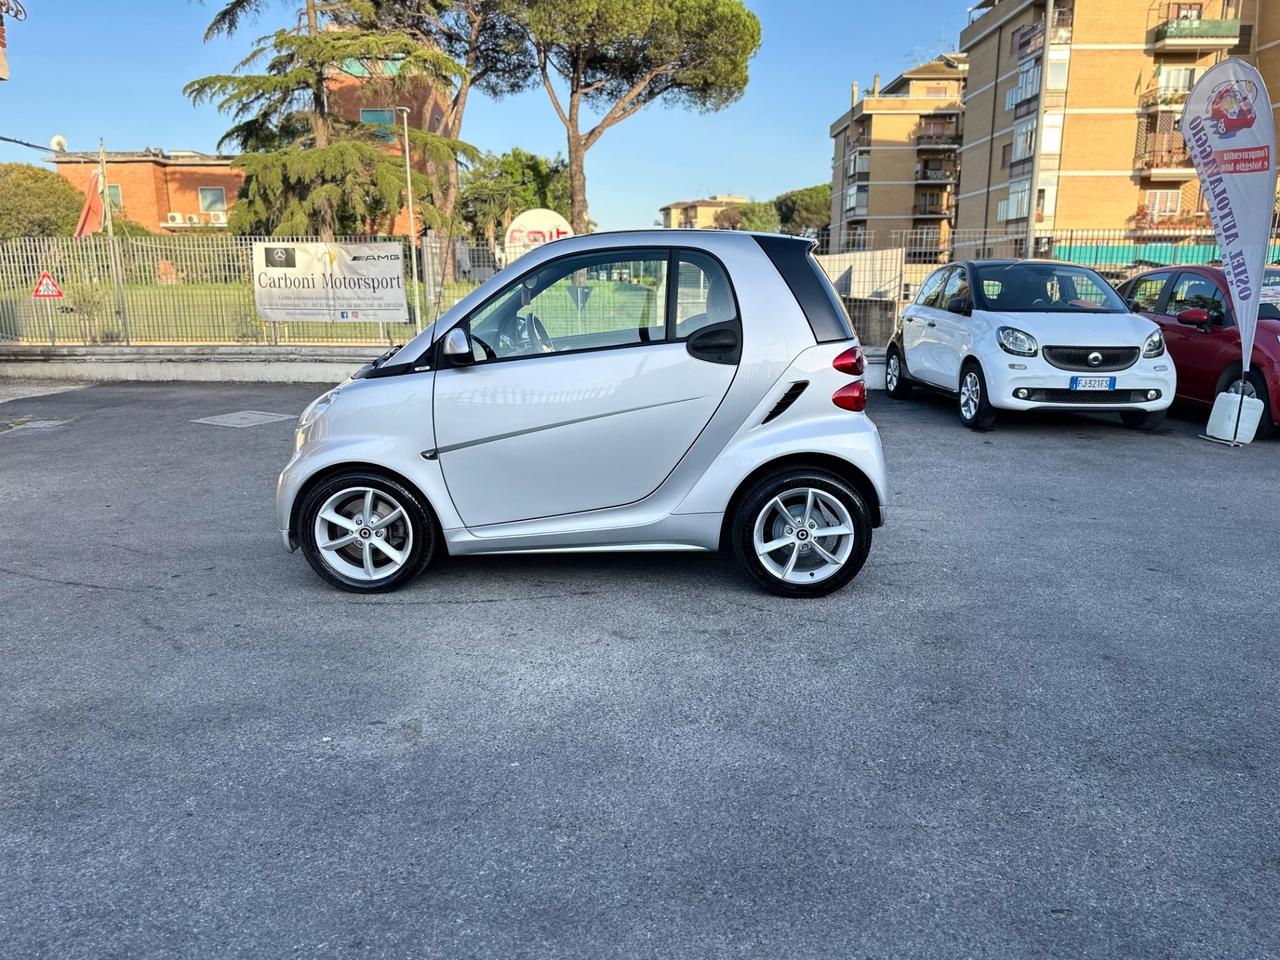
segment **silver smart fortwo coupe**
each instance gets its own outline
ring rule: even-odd
[[[879,434],[865,414],[864,360],[846,313],[804,239],[736,232],[668,230],[588,235],[551,242],[514,262],[450,309],[426,331],[312,402],[299,420],[294,454],[278,480],[277,506],[280,535],[290,551],[300,546],[314,570],[335,586],[352,591],[387,590],[405,584],[440,555],[553,551],[730,550],[757,583],[781,595],[814,596],[837,590],[859,572],[884,513],[885,469]]]

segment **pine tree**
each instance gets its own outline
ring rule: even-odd
[[[232,207],[230,225],[236,232],[269,232],[276,235],[317,235],[330,240],[339,233],[386,232],[405,200],[403,154],[387,147],[396,130],[348,121],[334,115],[329,108],[326,81],[345,72],[361,76],[366,93],[408,91],[425,83],[448,90],[460,71],[449,56],[402,33],[360,29],[373,15],[367,0],[306,1],[295,30],[280,30],[257,41],[253,51],[232,74],[210,76],[189,83],[184,91],[195,103],[212,102],[237,120],[220,145],[233,144],[247,151],[235,161],[247,174],[240,200]],[[411,127],[408,138],[413,156],[441,169],[461,154],[475,154],[461,142]],[[213,19],[205,38],[235,31],[243,19],[265,5],[267,0],[233,0]],[[440,188],[421,172],[414,172],[411,186],[427,224],[440,219],[433,202]]]

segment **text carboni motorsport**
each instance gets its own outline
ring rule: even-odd
[[[285,274],[281,276],[260,270],[257,279],[259,287],[275,289],[306,290],[324,289],[329,290],[371,290],[404,289],[404,279],[400,275],[379,277],[338,275],[326,272],[319,275],[318,281],[315,275],[298,276]]]

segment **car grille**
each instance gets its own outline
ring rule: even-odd
[[[1093,371],[1106,372],[1123,370],[1133,365],[1139,359],[1140,347],[1098,347],[1044,346],[1043,353],[1045,360],[1052,365],[1061,369],[1076,371]],[[1101,362],[1095,366],[1089,363],[1089,356],[1095,352],[1101,355]]]
[[[1031,402],[1072,404],[1077,405],[1093,404],[1106,405],[1113,405],[1144,402],[1148,401],[1147,390],[1082,390],[1060,389],[1031,389],[1026,400]]]

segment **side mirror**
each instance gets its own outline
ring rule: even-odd
[[[443,356],[452,366],[462,366],[474,363],[474,354],[470,338],[465,330],[459,327],[455,327],[446,334],[442,347]]]
[[[1143,305],[1132,299],[1126,299],[1125,303],[1130,312],[1137,313],[1145,312],[1144,311]]]
[[[947,312],[967,316],[971,315],[972,310],[972,306],[969,300],[964,297],[953,297],[948,302],[946,308]]]
[[[1202,308],[1190,308],[1180,312],[1175,316],[1178,322],[1186,325],[1197,326],[1202,326],[1210,323],[1210,317],[1208,311]]]

